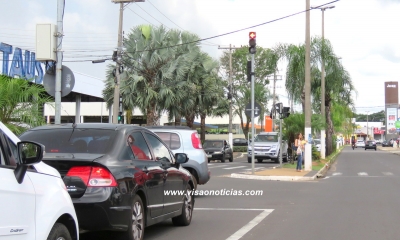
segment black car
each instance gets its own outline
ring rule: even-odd
[[[392,144],[390,144],[390,141],[384,140],[382,143],[382,147],[392,147]]]
[[[20,140],[29,140],[38,142],[46,146],[46,153],[42,159],[45,163],[57,169],[61,175],[74,204],[80,228],[84,230],[110,230],[119,231],[127,239],[143,239],[144,228],[170,218],[175,225],[190,225],[194,204],[194,197],[189,193],[193,188],[193,181],[190,173],[179,165],[188,161],[187,155],[183,153],[173,154],[163,141],[154,133],[144,128],[131,125],[124,125],[97,123],[82,123],[80,124],[67,124],[43,126],[31,129],[20,136]],[[181,191],[181,194],[165,194],[165,191]]]
[[[369,140],[365,142],[365,150],[370,149],[374,149],[376,152],[376,142],[374,141]]]
[[[234,138],[233,141],[233,146],[248,146],[248,142],[247,139],[243,138]]]
[[[229,162],[233,162],[233,151],[229,144],[224,140],[205,140],[203,144],[203,148],[207,155],[208,161],[209,162],[212,160],[221,160],[221,162],[225,162],[226,159],[229,159]]]

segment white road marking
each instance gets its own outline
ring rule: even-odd
[[[214,165],[216,166],[209,167],[209,169],[212,168],[216,168],[225,167],[229,165]]]
[[[342,175],[342,173],[338,172],[336,172],[331,175],[334,176]]]
[[[221,210],[238,211],[268,211],[270,213],[275,209],[256,209],[252,208],[254,209],[248,208],[194,208],[194,210]]]
[[[262,170],[260,169],[265,169],[265,167],[256,167],[253,169]],[[252,170],[252,168],[247,168],[249,169],[243,169],[246,170]]]
[[[359,172],[358,175],[361,176],[367,176],[369,175],[365,172]]]
[[[394,174],[390,172],[382,172],[384,175],[389,176],[393,176]]]
[[[224,168],[222,168],[227,170],[232,169],[243,168],[247,166],[239,166],[235,167]]]
[[[257,225],[264,219],[273,211],[271,210],[265,210],[262,212],[252,220],[228,238],[225,240],[238,240],[240,239],[253,228]]]

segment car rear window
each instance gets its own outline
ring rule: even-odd
[[[26,140],[38,142],[45,145],[45,151],[49,153],[98,153],[102,154],[107,152],[110,146],[114,141],[116,135],[116,131],[108,129],[88,129],[78,128],[74,129],[46,129],[30,131],[25,132],[20,138],[22,140]]]
[[[181,148],[181,143],[179,135],[175,133],[161,132],[155,132],[161,139],[164,143],[166,143],[171,150],[176,150],[180,148]]]

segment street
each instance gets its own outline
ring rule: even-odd
[[[326,177],[316,181],[300,182],[291,182],[269,181],[234,179],[227,177],[231,172],[239,172],[248,168],[232,168],[245,165],[245,156],[235,159],[233,163],[210,162],[210,167],[212,174],[210,182],[203,186],[199,186],[199,190],[263,190],[263,196],[197,196],[194,213],[191,225],[187,227],[174,227],[170,220],[145,229],[145,239],[189,239],[193,240],[208,239],[245,239],[353,239],[396,239],[400,234],[400,230],[397,226],[400,218],[400,211],[397,205],[400,194],[396,189],[400,184],[400,156],[382,151],[366,150],[359,148],[353,150],[349,147],[345,147],[335,163],[328,172]],[[255,166],[272,167],[273,163],[265,162]],[[90,234],[82,234],[80,239],[92,239]],[[231,169],[224,167],[211,167],[220,165],[232,165]],[[102,234],[103,239],[114,239],[109,236]]]

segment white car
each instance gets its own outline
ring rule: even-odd
[[[356,145],[354,146],[358,147],[365,148],[365,144],[364,140],[357,140]]]
[[[319,139],[314,139],[313,142],[314,147],[315,146],[317,151],[320,152],[321,150],[321,140]]]
[[[67,240],[71,239],[78,240],[79,236],[78,222],[73,204],[62,179],[58,171],[42,162],[41,160],[44,154],[44,146],[33,142],[25,141],[21,141],[0,121],[0,213],[0,240],[6,240],[10,239],[21,240],[57,240],[62,239]]]

